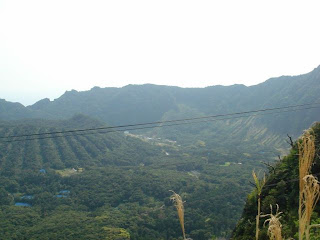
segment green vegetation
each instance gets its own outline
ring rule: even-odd
[[[261,179],[263,180],[259,180],[255,172],[253,170],[252,174],[254,181],[255,184],[258,202],[257,207],[256,225],[256,240],[260,239],[259,238],[259,230],[260,232],[259,225],[261,213],[261,195],[262,189],[264,186],[266,182],[266,180],[265,176]]]
[[[231,165],[231,162],[226,162],[222,165],[219,166],[227,167]]]
[[[241,213],[242,205],[246,195],[250,191],[249,180],[251,171],[238,164],[231,164],[227,167],[219,167],[220,163],[225,162],[225,156],[211,150],[186,147],[171,143],[159,146],[159,140],[149,143],[123,133],[95,134],[42,139],[18,142],[0,142],[0,239],[51,239],[106,239],[113,235],[116,240],[118,235],[126,238],[130,233],[130,239],[180,239],[181,231],[176,211],[170,200],[170,189],[175,191],[186,200],[184,218],[186,236],[195,239],[203,239],[229,235]],[[51,121],[39,120],[5,123],[0,124],[1,135],[24,134],[52,131],[58,131],[62,129],[100,127],[102,123],[81,115],[78,115],[69,120],[61,121]],[[256,163],[253,158],[247,157],[246,165],[259,167],[261,163]],[[238,161],[236,153],[230,152],[228,159],[234,163]],[[29,203],[31,207],[14,206],[14,203]],[[166,138],[160,141],[166,142]]]
[[[0,238],[9,239],[26,239],[48,238],[71,239],[88,239],[127,238],[129,233],[131,239],[177,239],[181,236],[180,223],[174,207],[170,201],[170,189],[176,191],[185,201],[184,224],[186,231],[186,238],[207,239],[216,236],[228,236],[241,216],[242,204],[250,190],[251,169],[262,167],[254,153],[244,155],[237,152],[220,153],[197,147],[181,146],[177,143],[159,146],[159,140],[148,143],[136,137],[120,133],[112,133],[62,137],[19,142],[1,142],[0,147],[0,200]],[[283,214],[283,235],[289,236],[297,230],[297,211],[293,211],[292,204],[298,202],[294,196],[298,193],[297,182],[286,184],[285,180],[298,177],[298,164],[297,145],[289,155],[279,162],[274,173],[270,173],[266,185],[275,183],[277,188],[263,187],[261,193],[261,208],[263,213],[269,213],[269,205],[278,203]],[[102,123],[81,115],[65,121],[28,121],[12,123],[2,123],[0,130],[3,134],[26,134],[33,132],[57,131],[73,126],[77,128],[103,126]],[[255,239],[255,217],[257,210],[257,196],[255,192],[249,195],[243,218],[239,223],[234,233],[235,239]],[[267,239],[267,229],[262,227],[263,219],[260,223],[260,239]],[[21,202],[28,203],[32,207],[20,207],[13,204]],[[319,133],[319,124],[314,127],[317,137]],[[320,223],[315,215],[311,223]],[[317,172],[318,164],[312,167],[312,172]],[[314,235],[317,229],[313,228],[310,235]],[[229,167],[221,167],[222,163]],[[240,157],[242,164],[238,164]]]
[[[263,213],[268,213],[271,206],[279,205],[279,209],[275,215],[269,214],[271,218],[270,222],[280,227],[280,223],[273,217],[279,217],[278,212],[282,212],[281,217],[282,235],[283,239],[287,239],[291,237],[295,239],[299,239],[299,215],[307,217],[305,220],[300,221],[300,226],[304,232],[309,223],[308,217],[310,217],[310,224],[320,224],[320,211],[319,204],[315,205],[315,201],[318,196],[319,187],[318,184],[313,184],[314,180],[310,181],[303,176],[319,175],[320,169],[320,157],[319,153],[320,149],[320,123],[316,123],[312,128],[312,137],[315,136],[315,151],[313,151],[305,141],[303,145],[304,153],[301,149],[301,138],[296,142],[288,155],[276,164],[266,177],[266,182],[261,192],[261,209]],[[242,216],[233,233],[232,240],[251,240],[255,239],[256,226],[255,220],[257,209],[257,195],[255,190],[248,197]],[[265,240],[269,239],[270,231],[260,222],[260,226],[259,240]],[[320,233],[319,228],[311,228],[310,239],[314,240],[319,239]],[[299,208],[299,195],[305,207],[300,207],[305,210],[300,213]],[[303,187],[299,189],[299,185],[304,181],[309,187]],[[315,208],[312,214],[312,207],[316,207]],[[267,219],[262,217],[263,222]],[[306,164],[301,162],[309,162]],[[302,176],[302,180],[298,175]],[[307,189],[306,193],[303,189]],[[300,237],[302,239],[303,232]],[[278,232],[278,238],[280,233]]]
[[[33,171],[26,171],[22,174],[14,177],[1,177],[2,192],[1,205],[1,213],[0,219],[1,225],[0,234],[1,238],[9,239],[13,231],[17,234],[31,233],[25,236],[29,239],[39,238],[43,235],[65,239],[98,239],[102,236],[108,236],[106,232],[102,231],[103,227],[114,228],[122,228],[129,232],[132,239],[177,239],[181,234],[180,226],[175,209],[170,201],[168,189],[176,189],[180,191],[186,201],[185,222],[187,236],[197,239],[206,239],[215,235],[227,234],[233,227],[235,222],[239,216],[241,209],[239,203],[249,189],[241,186],[239,181],[234,188],[234,182],[229,181],[222,184],[217,182],[219,178],[205,174],[198,179],[176,170],[162,169],[154,169],[150,167],[125,167],[109,166],[107,167],[92,167],[81,174],[75,174],[68,177],[63,177],[50,170],[45,174]],[[13,206],[14,202],[22,202],[30,203],[32,207],[19,207]],[[71,192],[62,198],[57,197],[61,190],[67,190]],[[26,195],[32,195],[33,199],[20,199]],[[85,228],[89,232],[80,237],[83,232]],[[59,221],[58,225],[52,225],[55,221]],[[74,217],[79,222],[73,223]],[[92,238],[87,238],[88,234],[92,235]],[[229,200],[225,203],[226,196]],[[52,230],[48,231],[50,225]],[[78,233],[72,238],[74,233]]]
[[[63,177],[68,177],[75,174],[79,174],[83,172],[83,168],[78,169],[72,168],[73,169],[68,169],[56,170],[56,173],[60,174]]]
[[[276,156],[286,152],[285,134],[296,137],[319,117],[319,108],[306,111],[240,118],[211,122],[116,133],[69,134],[65,136],[56,133],[53,138],[6,142],[0,139],[0,239],[181,239],[180,223],[170,199],[170,190],[174,191],[186,201],[184,215],[185,237],[199,240],[230,236],[241,214],[245,199],[251,188],[250,183],[252,170],[265,167],[261,162],[272,164]],[[184,89],[176,87],[158,86],[148,84],[140,86],[131,85],[121,88],[95,88],[84,92],[70,91],[53,101],[45,99],[29,107],[0,100],[0,136],[21,135],[65,130],[104,127],[108,124],[116,125],[197,117],[313,102],[320,102],[320,66],[311,73],[294,77],[283,77],[271,79],[259,85],[248,87],[242,85],[209,87],[202,89]],[[285,182],[298,177],[298,148],[296,144],[288,156],[279,161],[267,177],[266,185],[249,195],[242,217],[233,233],[234,239],[247,240],[254,239],[256,231],[260,240],[268,239],[267,228],[262,226],[265,219],[256,218],[257,212],[269,213],[270,205],[280,204],[282,231],[284,237],[294,236],[297,231],[299,218],[296,209],[299,193],[299,182]],[[311,224],[320,224],[319,211],[317,205],[311,219]],[[319,173],[319,151],[310,173]],[[319,124],[314,127],[317,147],[319,145]],[[311,239],[320,230],[311,228]],[[277,213],[267,215],[273,220]],[[24,204],[29,207],[15,206]]]

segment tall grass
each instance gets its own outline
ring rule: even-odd
[[[264,226],[267,222],[268,224],[268,235],[270,239],[271,240],[282,240],[282,236],[281,232],[282,228],[282,224],[280,223],[281,213],[283,212],[279,212],[279,206],[277,203],[277,209],[275,215],[273,215],[272,205],[270,205],[271,214],[262,215],[262,217],[270,216],[269,217],[266,221],[265,219]]]
[[[259,238],[259,230],[260,232],[259,226],[261,211],[261,197],[262,189],[264,186],[266,182],[266,178],[264,174],[264,178],[263,176],[262,180],[259,180],[255,172],[253,170],[252,175],[256,186],[257,194],[257,208],[256,225],[256,240],[260,239]]]
[[[306,239],[308,240],[309,236],[310,224],[311,219],[311,215],[317,202],[319,199],[320,190],[319,187],[319,183],[315,177],[310,174],[311,168],[314,160],[315,154],[315,138],[311,131],[307,131],[301,138],[298,142],[299,158],[299,208],[298,212],[299,216],[299,240],[303,240],[303,239],[306,234]]]
[[[185,240],[186,238],[184,224],[184,207],[183,202],[181,196],[174,192],[175,191],[170,190],[173,194],[171,195],[170,200],[173,201],[175,207],[176,207],[180,223],[183,235],[183,239]]]
[[[320,195],[320,190],[319,183],[316,178],[312,175],[308,175],[303,178],[305,182],[305,184],[302,195],[302,203],[301,224],[301,228],[306,231],[305,232],[306,236],[306,240],[309,240],[309,232],[312,225],[310,225],[311,217],[313,211],[319,199]]]

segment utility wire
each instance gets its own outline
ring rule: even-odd
[[[30,134],[18,135],[4,136],[0,136],[0,139],[16,138],[21,137],[42,136],[42,135],[59,134],[70,133],[81,132],[94,131],[101,130],[114,129],[130,127],[141,126],[160,124],[179,122],[190,121],[195,120],[206,119],[222,117],[238,115],[245,114],[263,112],[270,111],[300,107],[315,105],[319,105],[320,103],[314,102],[316,103],[308,103],[304,104],[287,106],[283,107],[269,108],[262,109],[249,111],[238,112],[226,114],[211,115],[207,116],[190,118],[181,119],[151,122],[132,124],[114,126],[104,127],[93,128],[81,129],[77,129],[61,131],[50,132],[38,133]],[[121,131],[125,131],[127,130],[123,130]]]
[[[320,108],[320,106],[303,108],[291,109],[283,111],[263,113],[261,114],[255,114],[240,116],[224,118],[218,118],[224,116],[230,116],[244,114],[276,110],[285,109],[304,106],[319,104],[320,103],[310,103],[308,104],[296,105],[290,106],[257,110],[227,114],[223,114],[210,116],[173,120],[163,121],[144,123],[125,125],[106,127],[95,128],[83,129],[78,129],[66,131],[61,131],[33,134],[19,135],[3,137],[0,137],[0,139],[9,138],[27,137],[34,136],[39,136],[53,134],[75,133],[79,132],[92,131],[102,130],[113,129],[113,130],[101,132],[94,132],[75,134],[63,135],[51,136],[47,136],[34,138],[18,139],[6,141],[0,141],[0,143],[5,143],[18,142],[32,140],[37,140],[55,138],[67,137],[88,135],[97,134],[103,134],[117,132],[138,130],[145,129],[165,127],[184,125],[188,124],[201,123],[212,122],[216,121],[234,119],[247,117],[267,115],[274,114],[278,114],[288,112],[296,112],[296,111]],[[169,123],[173,122],[180,122],[178,123],[165,125],[149,126],[145,126],[145,125]],[[295,182],[300,180],[299,178],[295,178],[286,181],[282,180],[282,182],[286,183]],[[279,182],[278,183],[263,185],[266,187],[276,186]],[[184,121],[198,120],[200,119],[207,119],[207,120],[198,121],[192,122],[186,122]],[[143,126],[145,127],[129,128],[124,127],[134,127],[137,126]],[[319,176],[320,172],[315,174],[311,174],[314,176]],[[208,119],[209,118],[217,118],[219,119]],[[122,129],[115,129],[120,128]]]
[[[146,129],[155,128],[175,126],[198,123],[201,123],[217,121],[240,118],[274,114],[278,114],[286,112],[293,112],[310,109],[319,108],[320,106],[309,107],[305,108],[297,108],[298,107],[316,105],[320,104],[320,103],[308,103],[306,104],[294,105],[282,107],[262,109],[258,110],[239,112],[227,114],[223,114],[207,116],[191,118],[172,120],[151,122],[134,124],[123,125],[106,127],[92,128],[82,129],[78,129],[63,131],[48,132],[42,133],[19,135],[5,136],[1,136],[0,139],[18,138],[25,137],[37,137],[35,138],[17,139],[6,141],[0,141],[0,143],[5,143],[18,142],[32,140],[36,140],[65,137],[76,136],[90,135],[95,134],[103,134],[122,131],[129,131]],[[85,132],[79,134],[60,135],[52,136],[43,136],[48,135],[71,133],[77,133],[79,132]],[[287,183],[299,181],[299,178],[295,178],[286,181],[282,180],[283,182]],[[275,112],[271,112],[259,114],[260,111],[261,112],[272,111],[277,110],[281,110],[284,109],[289,109],[289,110]],[[270,184],[264,185],[264,187],[270,187],[275,186],[279,183]],[[110,131],[98,132],[93,132],[85,133],[91,131],[107,130],[111,129]],[[162,125],[152,126],[147,125],[163,124],[167,123],[175,123],[173,124]],[[218,117],[227,117],[225,116],[236,116],[236,117],[220,118]],[[254,114],[241,116],[242,115],[251,113],[258,113],[258,114]],[[317,173],[312,175],[317,177],[320,173]],[[200,120],[202,119],[207,119],[200,121],[193,121],[196,120]],[[291,108],[296,108],[298,109],[290,109]],[[212,118],[218,118],[216,119],[210,119]],[[241,115],[237,116],[234,115]]]
[[[4,141],[0,141],[0,143],[6,143],[17,142],[33,140],[49,139],[53,138],[57,138],[73,136],[79,136],[97,134],[104,134],[117,132],[130,131],[146,129],[158,128],[174,126],[184,125],[188,124],[201,123],[218,121],[225,120],[240,118],[256,116],[268,115],[273,114],[278,114],[286,112],[294,112],[304,110],[312,109],[316,108],[320,108],[320,106],[315,107],[302,108],[294,109],[289,109],[284,111],[272,112],[252,114],[251,115],[235,116],[226,118],[208,119],[200,121],[195,121],[191,122],[188,120],[183,120],[189,122],[182,122],[164,125],[148,126],[136,127],[130,128],[112,129],[108,131],[93,132],[85,133],[87,132],[77,134],[61,135],[47,136],[31,138],[21,139],[16,139]],[[51,134],[60,134],[69,133],[71,132],[69,131],[60,131],[62,132],[58,132],[50,133]],[[94,130],[96,130],[101,129],[106,130],[111,128],[98,128]],[[79,132],[75,130],[71,133],[77,132]],[[134,126],[138,126],[140,125],[136,125]]]

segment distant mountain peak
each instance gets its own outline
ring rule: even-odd
[[[50,99],[49,98],[46,98],[42,99],[38,101],[34,104],[29,107],[34,110],[39,110],[46,106],[50,103]]]

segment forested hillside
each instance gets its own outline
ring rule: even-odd
[[[25,137],[2,138],[8,136],[16,136],[81,129],[101,127],[106,125],[98,121],[82,115],[77,115],[68,120],[32,120],[1,122],[0,165],[0,193],[1,197],[0,226],[0,239],[103,239],[120,239],[130,235],[130,239],[178,239],[181,233],[175,209],[169,199],[171,190],[178,192],[186,201],[185,222],[187,236],[197,239],[207,239],[214,236],[228,236],[240,216],[243,202],[250,189],[248,182],[251,166],[259,166],[254,156],[241,155],[236,151],[232,151],[226,156],[212,150],[208,152],[201,144],[192,148],[164,139],[149,139],[141,136],[119,132],[103,134],[93,131],[77,133],[36,135]]]
[[[3,120],[13,120],[31,118],[52,118],[52,116],[49,116],[45,113],[34,110],[29,109],[23,106],[22,104],[9,102],[5,100],[0,98],[0,119]]]
[[[272,205],[275,214],[277,203],[279,206],[279,211],[282,212],[280,221],[282,225],[282,233],[283,239],[287,239],[291,238],[298,239],[298,217],[299,195],[299,154],[297,141],[294,145],[289,154],[280,161],[274,164],[274,166],[267,175],[265,185],[262,189],[261,198],[261,212],[264,214],[270,213],[270,205]],[[242,216],[235,229],[232,238],[234,240],[250,240],[255,238],[257,207],[257,192],[255,189],[248,197]],[[316,152],[313,165],[310,173],[319,178],[320,166],[320,123],[316,123],[312,128],[312,133],[315,137]],[[262,229],[259,235],[259,240],[268,240],[267,231],[267,226],[263,227],[263,223],[268,218],[266,217],[260,219],[260,228]],[[311,218],[313,224],[320,224],[320,206],[318,202]],[[316,240],[320,238],[320,231],[316,228],[311,229],[311,239]]]
[[[117,165],[130,165],[149,164],[153,161],[152,159],[161,153],[160,149],[154,147],[134,138],[127,138],[117,133],[99,134],[90,132],[86,134],[62,134],[41,135],[40,139],[35,136],[15,138],[5,138],[6,142],[1,142],[1,149],[0,153],[1,161],[1,171],[8,171],[7,175],[11,175],[13,171],[32,169],[50,168],[59,169],[78,167],[101,166],[110,164]],[[19,122],[4,123],[0,124],[0,131],[1,137],[33,134],[37,134],[60,131],[66,129],[76,129],[97,127],[106,125],[93,119],[80,115],[76,115],[72,119],[59,121],[38,120],[34,120]],[[25,141],[25,139],[34,139],[36,139]]]

